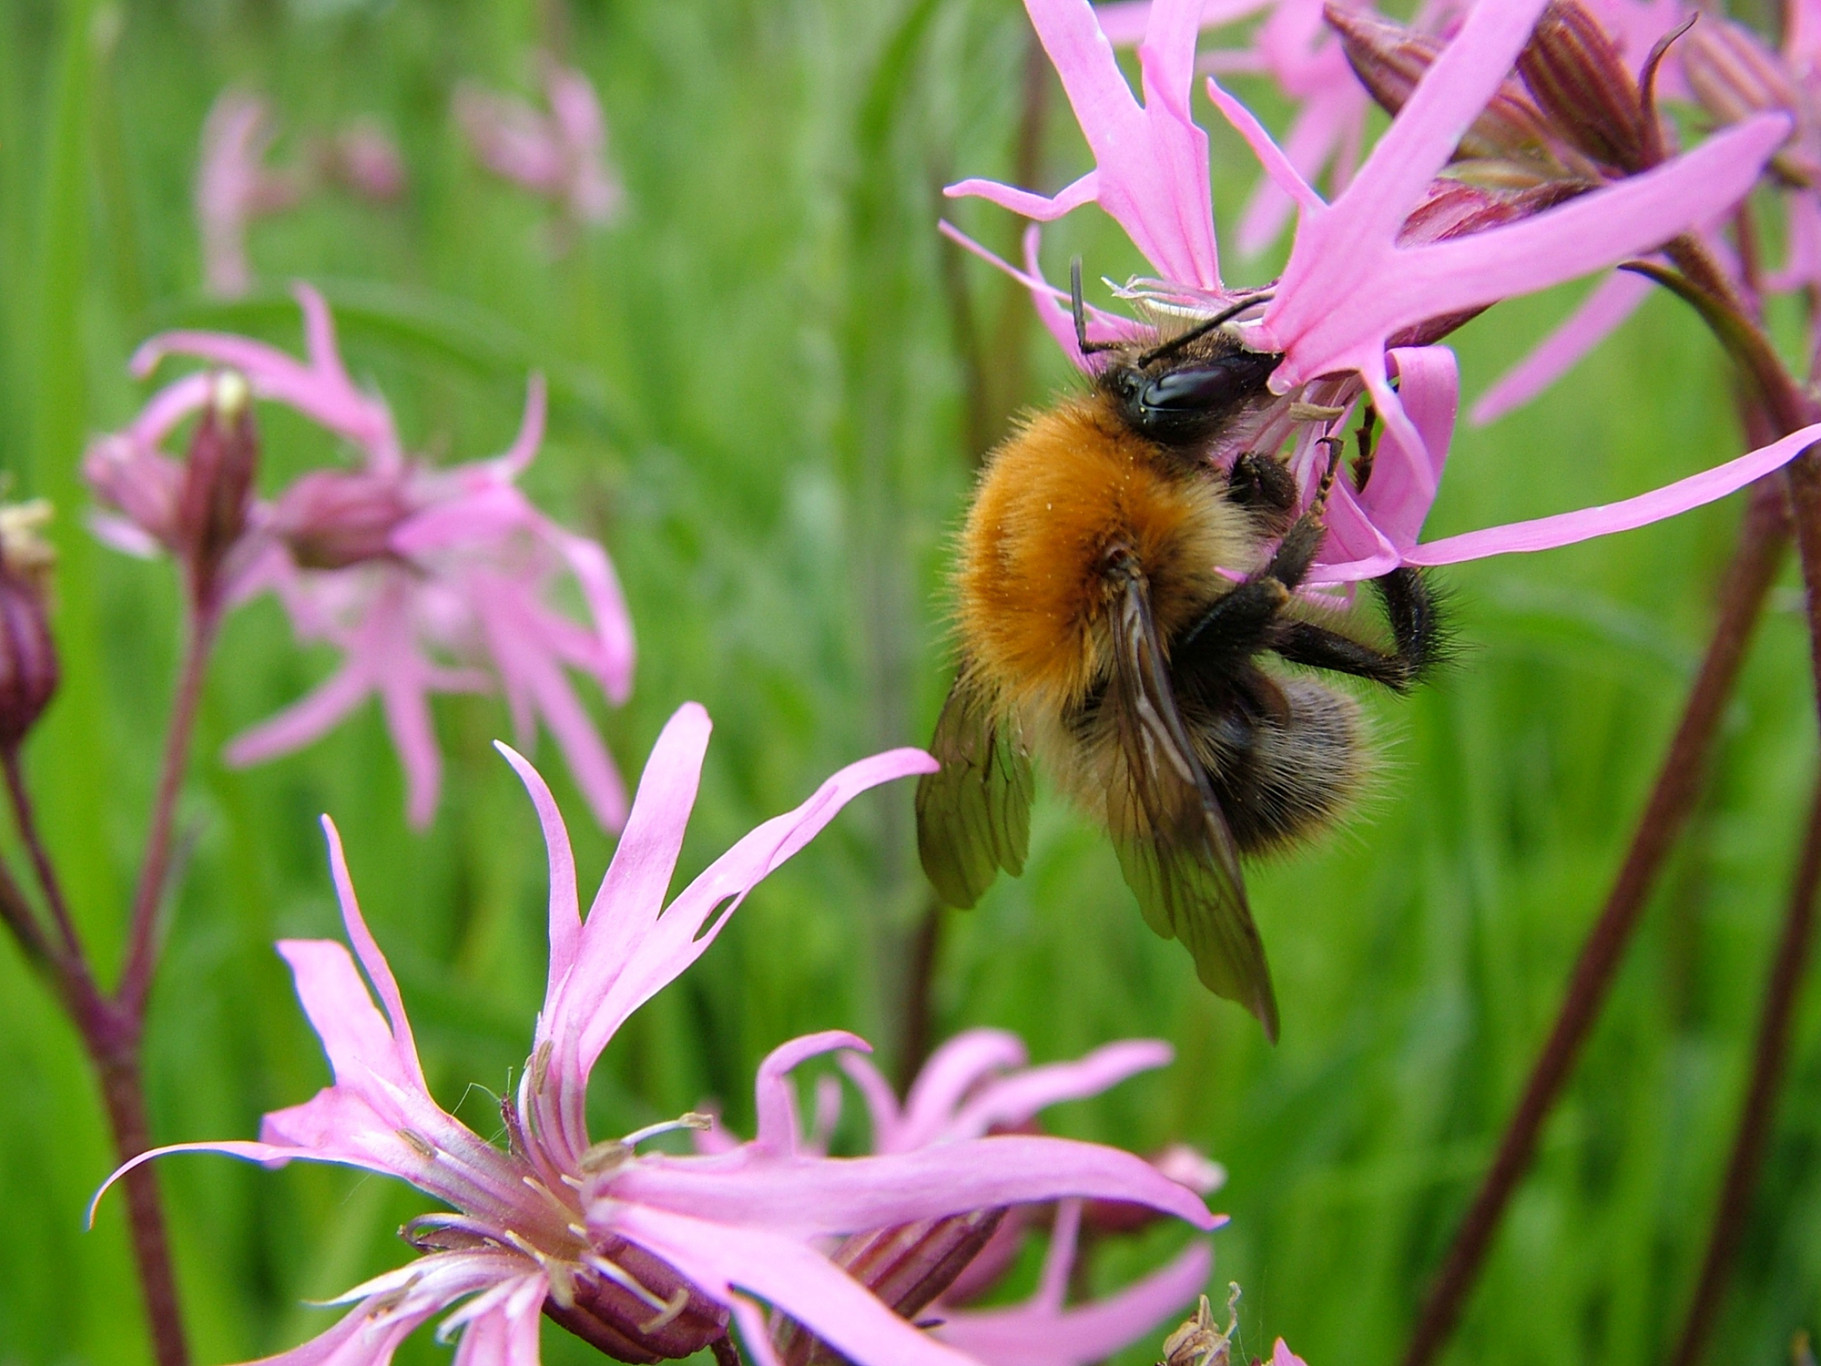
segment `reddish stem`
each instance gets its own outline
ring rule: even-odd
[[[1673,1362],[1675,1366],[1694,1366],[1704,1353],[1743,1233],[1751,1199],[1771,1131],[1777,1093],[1785,1071],[1796,1004],[1813,940],[1817,886],[1821,883],[1821,793],[1818,789],[1761,1015],[1752,1073],[1723,1187],[1718,1201],[1706,1254]]]
[[[21,774],[18,749],[14,747],[0,752],[0,767],[3,771],[18,833],[27,850],[38,881],[62,942],[64,954],[70,961],[85,962],[83,951],[51,860],[37,828],[32,804]]]
[[[1429,1366],[1448,1339],[1485,1258],[1511,1195],[1533,1156],[1539,1133],[1609,992],[1618,965],[1657,876],[1698,795],[1705,764],[1784,549],[1787,535],[1777,480],[1765,480],[1754,488],[1739,542],[1722,583],[1716,625],[1679,724],[1606,905],[1583,946],[1564,1001],[1494,1158],[1424,1303],[1404,1366]]]
[[[157,1366],[187,1366],[189,1359],[175,1279],[155,1175],[149,1165],[139,1166],[122,1177],[132,1240]],[[150,1130],[145,1107],[137,1027],[114,1010],[115,1037],[106,1041],[84,1031],[97,1065],[118,1155],[122,1163],[150,1149]]]
[[[209,656],[220,616],[214,608],[202,607],[194,613],[186,641],[145,852],[133,902],[128,951],[116,997],[124,1010],[135,1020],[142,1020],[156,960],[158,914],[169,869],[176,805],[185,771]]]

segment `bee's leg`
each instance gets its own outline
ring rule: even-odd
[[[1294,521],[1299,492],[1295,479],[1286,462],[1270,455],[1247,451],[1235,457],[1228,475],[1228,498],[1235,505],[1254,515],[1264,533],[1280,537]]]
[[[1325,508],[1338,463],[1338,442],[1330,446],[1330,459],[1312,502],[1283,536],[1269,563],[1217,600],[1175,645],[1176,654],[1197,656],[1248,655],[1268,645],[1276,619],[1309,570],[1325,536]]]
[[[1404,567],[1371,582],[1384,604],[1396,649],[1386,652],[1324,627],[1304,621],[1284,621],[1277,623],[1270,648],[1288,661],[1369,679],[1401,692],[1415,684],[1447,655],[1447,634],[1432,590],[1418,570]]]

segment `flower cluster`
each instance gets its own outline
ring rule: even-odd
[[[385,1363],[403,1338],[435,1314],[464,1339],[457,1361],[535,1363],[540,1314],[624,1361],[683,1357],[725,1337],[732,1322],[757,1362],[780,1361],[758,1298],[854,1362],[965,1366],[968,1343],[988,1344],[1012,1322],[1044,1321],[1059,1330],[1086,1324],[1061,1309],[1060,1289],[1047,1283],[1022,1320],[958,1316],[937,1336],[923,1333],[827,1250],[830,1240],[979,1215],[1033,1202],[1093,1199],[1135,1203],[1207,1230],[1216,1223],[1197,1194],[1137,1157],[1095,1145],[1025,1134],[982,1135],[996,1115],[1015,1120],[1050,1100],[1087,1093],[1168,1056],[1158,1045],[1123,1045],[1072,1068],[1038,1069],[982,1086],[982,1061],[1013,1061],[1001,1037],[970,1038],[935,1064],[875,1156],[832,1158],[803,1137],[789,1075],[806,1060],[841,1049],[880,1115],[876,1075],[850,1060],[868,1045],[840,1030],[802,1037],[776,1048],[756,1073],[756,1137],[683,1156],[641,1147],[666,1130],[707,1125],[700,1115],[595,1142],[584,1119],[588,1074],[625,1019],[712,945],[746,892],[802,847],[860,791],[934,766],[920,750],[892,750],[839,771],[801,807],[758,826],[665,905],[709,734],[707,714],[690,704],[674,715],[652,751],[623,837],[585,919],[581,914],[568,836],[551,794],[529,762],[500,747],[527,787],[544,832],[550,881],[548,986],[522,1080],[500,1107],[506,1146],[490,1144],[430,1096],[396,980],[362,917],[334,825],[324,822],[348,942],[288,941],[279,945],[333,1069],[334,1083],[304,1104],[266,1115],[259,1140],[180,1144],[146,1154],[210,1150],[275,1165],[299,1159],[338,1163],[405,1179],[452,1208],[411,1221],[404,1234],[423,1255],[341,1297],[356,1306],[330,1330],[275,1362]],[[1140,1332],[1196,1291],[1207,1273],[1206,1250],[1198,1250],[1100,1313]],[[1076,1213],[1063,1213],[1055,1240],[1065,1261]]]
[[[571,224],[600,225],[613,221],[623,205],[624,192],[607,157],[607,127],[595,90],[585,75],[545,54],[539,59],[548,114],[517,98],[465,85],[455,94],[455,116],[477,159],[492,172],[554,202]]]
[[[504,690],[522,744],[528,744],[540,719],[556,737],[598,822],[616,830],[625,817],[624,789],[600,736],[565,674],[569,667],[589,674],[617,704],[629,693],[633,660],[632,628],[612,565],[599,545],[558,526],[530,503],[514,483],[542,443],[544,386],[534,378],[519,433],[506,453],[494,459],[439,469],[407,455],[385,403],[356,386],[341,360],[327,306],[314,290],[298,287],[306,335],[306,359],[228,333],[174,332],[151,338],[133,359],[134,373],[148,375],[166,356],[192,356],[243,378],[253,396],[292,408],[353,448],[355,465],[306,473],[270,502],[252,506],[228,543],[216,546],[222,599],[232,604],[269,589],[282,601],[301,640],[326,642],[344,655],[340,667],[310,695],[230,743],[230,762],[252,764],[301,748],[326,732],[369,696],[378,696],[407,774],[409,817],[427,824],[439,799],[440,759],[427,702],[433,692]],[[198,483],[194,453],[186,466],[159,448],[188,415],[209,409],[223,371],[202,371],[179,379],[155,395],[129,427],[95,441],[84,460],[85,476],[112,513],[97,519],[100,533],[117,547],[144,555],[165,549],[194,564],[180,526],[180,490]],[[565,576],[580,590],[588,619],[577,622],[551,605],[553,591]]]

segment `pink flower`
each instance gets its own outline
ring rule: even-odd
[[[521,744],[529,746],[540,721],[554,734],[598,822],[616,830],[625,817],[625,793],[608,752],[566,674],[568,668],[587,673],[616,704],[629,694],[634,650],[631,624],[611,562],[598,544],[563,529],[535,508],[514,485],[542,441],[544,386],[534,378],[520,432],[507,453],[495,459],[438,469],[406,456],[385,403],[355,387],[340,358],[328,309],[313,289],[298,287],[307,332],[305,362],[260,342],[226,334],[175,331],[149,340],[133,359],[136,373],[148,374],[165,355],[191,356],[244,373],[255,396],[289,406],[356,448],[357,469],[312,471],[254,514],[253,530],[234,554],[229,595],[238,601],[269,588],[279,594],[301,639],[332,644],[345,655],[339,669],[305,698],[230,742],[230,763],[254,764],[300,748],[324,734],[369,696],[378,696],[407,775],[409,818],[427,824],[439,799],[440,761],[428,704],[433,692],[504,690]],[[155,395],[131,428],[96,444],[88,459],[92,479],[128,517],[105,528],[116,545],[158,538],[170,461],[154,445],[207,395],[207,375],[191,375]],[[564,579],[578,587],[587,616],[578,622],[550,604]]]
[[[1219,275],[1203,135],[1188,117],[1199,0],[1156,0],[1139,51],[1144,103],[1136,101],[1086,0],[1027,0],[1028,11],[1066,89],[1096,160],[1095,169],[1051,198],[977,179],[950,187],[951,195],[976,195],[1043,222],[1093,200],[1115,218],[1160,274],[1122,293],[1192,317],[1257,297],[1263,316],[1235,328],[1251,348],[1283,355],[1270,386],[1283,397],[1213,459],[1242,449],[1273,451],[1293,439],[1292,468],[1311,497],[1325,459],[1318,442],[1343,430],[1346,418],[1306,419],[1316,409],[1348,413],[1367,395],[1387,428],[1366,490],[1335,484],[1329,535],[1311,580],[1332,584],[1380,575],[1399,564],[1434,564],[1515,550],[1539,549],[1640,524],[1722,495],[1774,469],[1814,439],[1779,443],[1637,500],[1421,545],[1416,541],[1442,474],[1459,397],[1452,353],[1418,342],[1492,303],[1612,265],[1705,221],[1746,192],[1789,129],[1787,116],[1763,113],[1720,132],[1693,151],[1546,209],[1438,177],[1478,114],[1502,88],[1545,0],[1504,0],[1474,6],[1352,180],[1331,204],[1314,190],[1252,115],[1212,80],[1208,94],[1298,208],[1295,240],[1282,278],[1259,292],[1229,289]],[[1023,273],[1053,331],[1064,321],[1056,293],[1038,275],[1032,238]],[[1121,326],[1097,314],[1090,335],[1122,336]]]
[[[194,204],[202,237],[205,290],[219,297],[238,297],[252,286],[252,271],[246,255],[245,232],[252,219],[286,210],[298,202],[306,187],[298,169],[272,170],[263,164],[276,133],[268,103],[243,91],[225,90],[217,98],[204,124]]]
[[[723,1336],[731,1316],[760,1366],[774,1362],[757,1296],[800,1321],[850,1359],[882,1366],[963,1366],[968,1359],[902,1320],[827,1258],[824,1242],[845,1233],[1028,1201],[1087,1195],[1138,1200],[1205,1228],[1214,1223],[1201,1201],[1132,1155],[1085,1143],[1017,1135],[967,1140],[900,1154],[837,1160],[803,1148],[797,1133],[788,1074],[808,1057],[867,1045],[838,1031],[787,1042],[762,1063],[755,1081],[758,1137],[721,1153],[690,1156],[640,1150],[640,1143],[666,1129],[699,1127],[699,1115],[598,1142],[587,1131],[584,1100],[591,1069],[624,1020],[706,951],[748,890],[800,848],[858,792],[934,766],[920,750],[892,750],[839,771],[806,804],[755,829],[664,906],[710,731],[705,712],[690,704],[675,715],[653,748],[625,834],[585,920],[581,917],[570,844],[551,794],[529,763],[501,747],[527,786],[544,831],[550,870],[550,973],[529,1057],[515,1096],[501,1102],[506,1147],[495,1147],[442,1109],[428,1092],[396,981],[361,917],[333,825],[324,819],[352,957],[337,941],[290,941],[280,945],[334,1071],[334,1083],[305,1104],[266,1115],[259,1142],[190,1143],[159,1151],[218,1151],[274,1165],[298,1159],[339,1163],[405,1179],[453,1208],[412,1221],[405,1234],[425,1255],[344,1295],[357,1306],[331,1330],[273,1362],[384,1366],[400,1339],[435,1314],[463,1337],[457,1363],[533,1366],[541,1311],[607,1352],[633,1359],[684,1356]]]
[[[557,203],[575,223],[604,224],[618,216],[624,193],[606,156],[607,128],[594,87],[583,73],[545,56],[540,59],[549,114],[543,113],[521,99],[466,86],[455,94],[455,115],[475,154],[489,170]]]
[[[1194,1243],[1163,1268],[1103,1299],[1071,1306],[1067,1300],[1081,1218],[1081,1200],[1066,1200],[1059,1207],[1037,1290],[1027,1301],[1008,1307],[965,1310],[937,1309],[941,1321],[934,1331],[939,1338],[989,1366],[1087,1366],[1154,1334],[1158,1327],[1202,1291],[1212,1270],[1212,1257],[1204,1243]]]
[[[271,167],[266,160],[277,131],[270,104],[260,97],[230,88],[219,95],[204,123],[195,194],[195,209],[202,239],[205,292],[220,298],[244,296],[255,280],[244,240],[251,222],[295,208],[327,177],[363,198],[376,201],[394,200],[405,188],[403,159],[391,137],[373,119],[354,118],[329,140],[310,142],[311,153],[290,167]]]
[[[1016,1307],[969,1311],[957,1307],[997,1284],[1019,1254],[1034,1206],[1014,1207],[986,1222],[952,1218],[868,1231],[845,1240],[830,1256],[908,1317],[937,1324],[936,1335],[990,1366],[1085,1366],[1151,1333],[1169,1315],[1194,1299],[1207,1280],[1212,1260],[1206,1245],[1194,1243],[1164,1267],[1104,1300],[1071,1306],[1066,1301],[1083,1204],[1076,1198],[1059,1203],[1041,1287],[1029,1301]],[[977,1141],[990,1134],[1027,1131],[1039,1111],[1058,1102],[1095,1095],[1134,1073],[1168,1064],[1173,1050],[1160,1040],[1130,1040],[1104,1046],[1076,1062],[1031,1067],[1023,1041],[1002,1029],[973,1029],[948,1040],[923,1066],[902,1105],[880,1070],[863,1053],[842,1053],[837,1061],[868,1106],[874,1154],[906,1154]],[[1154,1165],[1159,1174],[1205,1197],[1224,1179],[1224,1172],[1197,1155],[1191,1166],[1175,1148]],[[772,1340],[786,1364],[816,1358],[797,1325],[786,1318],[773,1321]],[[814,1133],[825,1135],[838,1118],[840,1092],[820,1089]],[[700,1150],[727,1151],[735,1141],[718,1127],[697,1136]],[[1127,1202],[1098,1202],[1123,1210],[1135,1208]],[[790,1124],[801,1128],[792,1105]]]

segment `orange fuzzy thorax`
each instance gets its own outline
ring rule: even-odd
[[[1106,610],[1115,582],[1108,576],[1108,551],[1118,544],[1127,548],[1146,576],[1158,635],[1167,642],[1232,586],[1218,568],[1247,570],[1257,537],[1249,536],[1244,513],[1225,499],[1212,473],[1193,467],[1130,432],[1098,398],[1086,398],[1040,414],[995,450],[986,466],[965,528],[957,582],[959,632],[971,679],[1004,706],[1031,714],[1052,716],[1080,702],[1110,662]]]

